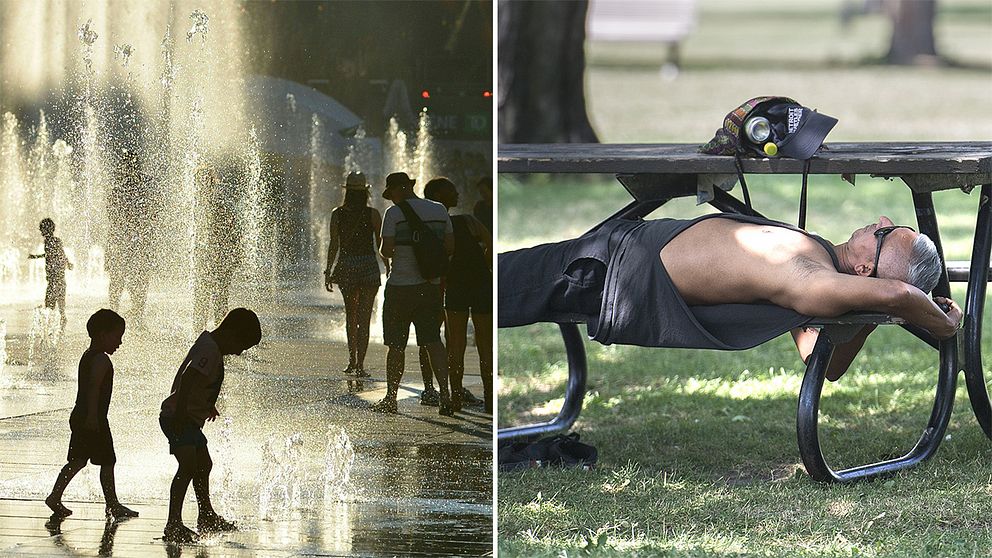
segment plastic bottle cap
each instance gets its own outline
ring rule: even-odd
[[[764,145],[763,150],[766,155],[771,156],[776,156],[778,152],[778,149],[776,144],[772,142],[769,142]]]

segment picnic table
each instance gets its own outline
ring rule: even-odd
[[[915,207],[919,231],[931,237],[943,257],[932,193],[952,190],[969,193],[977,187],[981,188],[970,262],[947,262],[933,295],[950,297],[950,282],[967,282],[963,329],[954,337],[940,341],[927,331],[885,314],[857,312],[834,318],[815,318],[807,325],[822,328],[814,349],[808,360],[798,399],[797,436],[801,457],[811,478],[824,482],[849,482],[889,474],[918,464],[934,454],[943,439],[953,405],[958,374],[963,371],[972,410],[987,437],[992,439],[992,409],[982,367],[981,332],[986,290],[990,277],[990,253],[992,249],[992,142],[830,143],[808,162],[808,174],[861,175],[899,179],[908,187]],[[901,326],[936,350],[939,363],[937,385],[931,415],[918,443],[902,457],[836,471],[825,460],[818,437],[818,412],[826,367],[836,345],[845,342],[867,324],[892,324]],[[506,144],[498,146],[497,165],[498,173],[612,173],[633,198],[631,202],[602,222],[618,219],[639,220],[674,198],[698,195],[720,211],[757,215],[757,211],[729,193],[738,176],[734,157],[699,154],[697,144]],[[560,327],[566,351],[569,373],[562,410],[551,422],[499,429],[498,440],[535,437],[567,430],[580,415],[587,374],[584,342],[577,323],[561,323]],[[743,159],[741,163],[744,174],[802,174],[807,162],[785,158]]]

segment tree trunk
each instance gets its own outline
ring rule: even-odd
[[[888,0],[887,9],[893,22],[893,29],[889,52],[886,56],[886,63],[899,65],[932,64],[937,60],[934,36],[934,24],[936,9],[936,0]]]
[[[499,85],[498,118],[498,138],[501,143],[540,143],[599,142],[587,116],[584,93],[584,59],[585,21],[588,4],[586,0],[561,2],[525,0],[500,0],[498,4],[498,77]]]

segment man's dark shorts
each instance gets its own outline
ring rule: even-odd
[[[174,428],[174,417],[168,415],[160,414],[159,421],[161,429],[169,441],[170,454],[175,454],[177,448],[182,446],[207,447],[207,440],[199,426],[194,422],[187,420],[180,431],[176,432]]]
[[[444,309],[452,311],[472,312],[483,314],[491,314],[493,306],[492,284],[479,283],[471,285],[448,286],[445,291]]]
[[[95,465],[112,465],[116,462],[116,458],[112,436],[108,423],[104,422],[98,430],[88,430],[80,425],[71,424],[71,434],[67,456],[67,461],[82,459],[90,462]]]
[[[427,283],[410,286],[394,286],[387,283],[384,294],[383,317],[383,330],[384,344],[391,348],[405,349],[408,341],[410,324],[415,326],[418,345],[422,346],[431,343],[441,341],[440,332],[442,309],[440,290],[438,285]]]

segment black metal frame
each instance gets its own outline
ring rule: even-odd
[[[923,329],[907,324],[900,324],[908,331],[936,349],[939,354],[939,368],[933,408],[926,427],[916,445],[902,457],[838,471],[832,470],[824,458],[818,435],[818,412],[826,368],[836,345],[849,339],[864,325],[900,323],[888,316],[877,314],[856,314],[834,319],[819,319],[810,324],[822,328],[807,365],[799,395],[797,414],[797,440],[801,456],[807,471],[814,480],[825,482],[848,482],[885,476],[916,465],[932,457],[940,445],[952,412],[958,372],[963,368],[973,411],[986,436],[992,439],[992,410],[981,363],[981,325],[987,284],[992,278],[989,267],[992,248],[992,183],[982,186],[972,254],[964,314],[964,359],[959,359],[957,336],[940,341]],[[564,405],[556,418],[549,422],[502,429],[498,430],[498,440],[532,438],[564,431],[571,427],[581,411],[587,374],[585,348],[577,323],[560,324],[568,361],[569,373]],[[641,219],[673,198],[696,194],[696,175],[629,174],[616,176],[635,200],[593,228],[615,219]],[[913,198],[920,232],[927,234],[934,242],[943,260],[943,253],[931,194],[913,192]],[[709,203],[721,211],[759,215],[739,200],[717,188]],[[933,294],[950,298],[950,283],[946,266]]]

